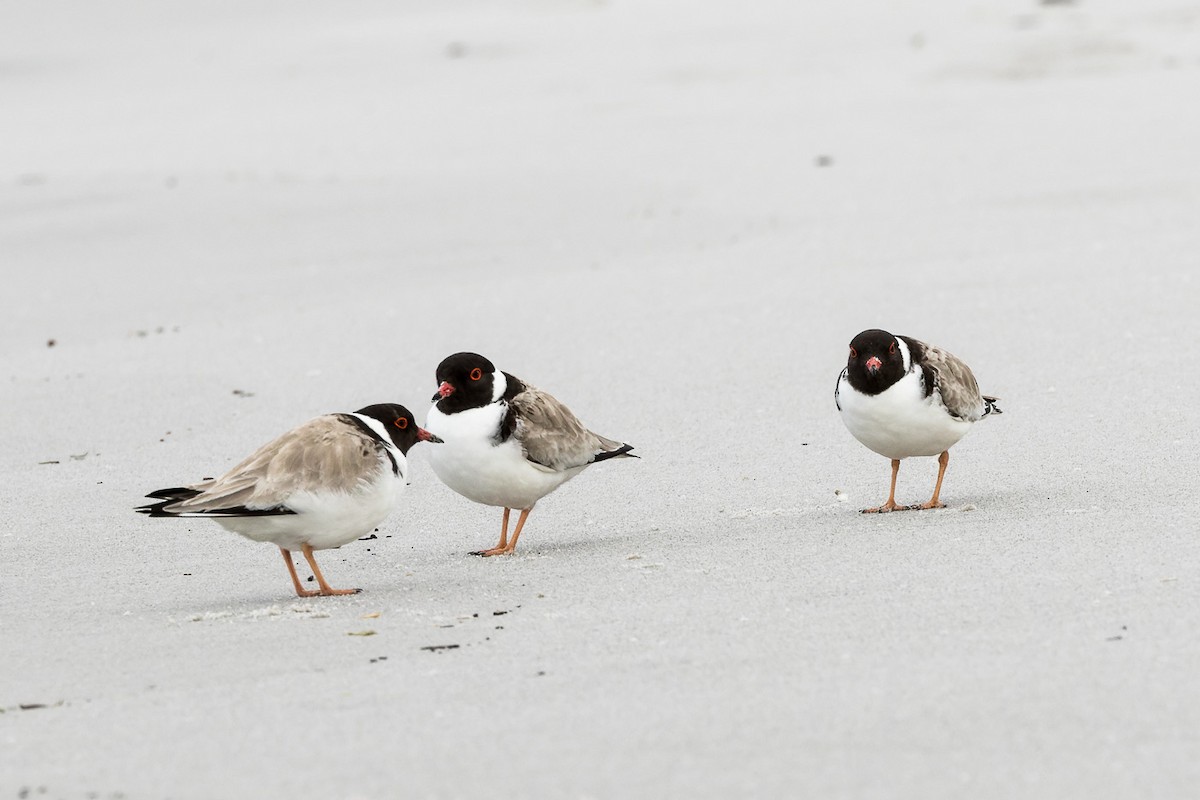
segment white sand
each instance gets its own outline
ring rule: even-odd
[[[709,797],[1191,797],[1200,783],[1200,548],[1196,533],[1200,213],[1200,4],[1193,0],[852,3],[527,2],[170,3],[7,3],[0,28],[0,349],[5,445],[0,451],[0,798]],[[296,601],[276,552],[205,525],[143,519],[130,511],[146,491],[218,472],[270,437],[315,414],[398,400],[424,414],[440,357],[472,348],[571,404],[597,431],[635,443],[644,460],[598,465],[538,506],[515,558],[482,560],[464,554],[494,542],[500,517],[438,485],[418,447],[408,501],[371,542],[356,542],[321,559],[334,585],[362,586],[359,596]],[[874,325],[926,339],[962,355],[1004,407],[953,450],[941,512],[865,518],[855,509],[884,499],[889,467],[844,431],[830,397],[850,337]],[[900,500],[925,500],[936,468],[929,459],[902,468]]]

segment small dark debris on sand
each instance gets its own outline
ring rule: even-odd
[[[253,397],[254,393],[247,391],[239,389],[235,389],[231,392],[234,396],[246,398]]]
[[[439,652],[445,650],[460,649],[460,644],[449,644],[447,645],[438,645],[424,646],[419,649],[431,652]]]
[[[132,334],[138,338],[146,338],[152,333],[161,335],[167,332],[166,326],[159,325],[152,330],[150,329],[137,329]],[[170,331],[177,334],[180,330],[180,326],[176,325],[171,327]]]

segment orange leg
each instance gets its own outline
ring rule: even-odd
[[[307,597],[316,595],[318,592],[304,589],[299,579],[292,561],[291,554],[287,549],[280,548],[280,551],[286,564],[296,592],[299,597]]]
[[[885,504],[878,507],[863,509],[861,513],[884,513],[907,508],[907,507],[896,504],[894,496],[900,463],[900,459],[892,459],[892,472],[889,496]]]
[[[315,560],[314,553],[310,545],[306,543],[302,547],[303,553],[312,570],[320,588],[319,592],[315,593],[323,596],[358,594],[362,590],[357,588],[351,589],[334,589],[329,586],[322,574]]]
[[[526,520],[533,507],[522,510],[513,533],[511,541],[507,541],[507,528],[510,509],[506,508],[504,515],[504,530],[499,544],[494,548],[474,553],[474,555],[487,556],[506,554],[511,554],[514,550]]]
[[[498,544],[493,548],[487,550],[473,551],[469,554],[480,556],[489,556],[499,554],[504,552],[507,545],[507,535],[511,509],[506,507],[503,512],[502,527],[502,532]]]
[[[527,508],[522,510],[513,533],[512,538],[505,550],[505,554],[511,554],[515,549],[517,542],[527,518],[533,508]]]
[[[948,451],[944,451],[939,457],[938,461],[939,465],[939,471],[934,491],[931,500],[926,503],[912,506],[909,508],[916,509],[925,510],[945,507],[943,503],[939,502],[939,497],[944,475],[948,465],[949,457]]]

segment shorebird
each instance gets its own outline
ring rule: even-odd
[[[908,509],[944,508],[939,497],[951,447],[961,439],[975,422],[992,413],[1002,413],[994,397],[981,395],[975,378],[966,363],[944,350],[905,336],[896,336],[879,329],[864,330],[851,340],[847,365],[838,378],[834,396],[844,424],[860,443],[893,461],[889,499],[881,506],[863,509],[863,514]],[[906,506],[895,503],[895,486],[902,458],[938,455],[939,471],[932,498],[926,503]]]
[[[617,457],[631,457],[632,446],[590,432],[566,406],[547,393],[497,368],[486,357],[465,351],[445,358],[436,369],[439,386],[425,426],[446,443],[431,452],[430,463],[435,474],[451,489],[475,502],[503,508],[502,531],[497,546],[473,554],[487,556],[512,554],[530,511],[539,500],[594,463]],[[511,509],[521,511],[511,539],[507,535]]]
[[[275,544],[280,550],[298,596],[354,594],[360,589],[331,589],[315,561],[314,551],[338,547],[374,530],[391,512],[407,479],[406,452],[419,441],[440,443],[440,439],[418,426],[411,412],[399,404],[375,404],[351,413],[333,413],[312,419],[263,446],[224,475],[185,487],[157,490],[146,497],[161,501],[135,509],[152,517],[207,518],[251,540]],[[320,590],[303,589],[290,554],[300,548],[312,570]]]

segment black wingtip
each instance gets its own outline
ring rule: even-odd
[[[985,406],[984,416],[994,413],[997,414],[1002,414],[1003,412],[998,405],[998,398],[985,396],[983,398]]]
[[[163,511],[164,507],[176,501],[173,500],[164,500],[163,502],[137,507],[133,510],[137,513],[146,515],[152,517],[170,517],[175,515],[169,512]]]
[[[167,500],[162,502],[134,508],[135,512],[153,517],[164,518],[175,518],[188,517],[193,518],[252,517],[293,515],[298,512],[284,506],[280,506],[264,509],[251,509],[244,506],[232,506],[227,508],[202,511],[189,511],[181,512],[165,510],[165,507],[174,504],[177,500]]]
[[[630,452],[635,448],[631,445],[624,443],[621,447],[615,450],[600,453],[593,457],[592,463],[595,463],[617,457],[627,457],[640,458],[640,456],[634,455]]]
[[[147,498],[173,501],[178,500],[183,500],[200,494],[199,490],[183,487],[176,487],[157,490],[146,495]]]
[[[193,497],[201,493],[198,490],[184,487],[176,487],[157,490],[146,495],[147,498],[160,500],[163,502],[141,506],[133,509],[138,513],[154,517],[170,517],[175,515],[170,512],[164,511],[165,506]]]
[[[202,491],[190,488],[179,487],[175,488],[160,489],[145,496],[149,498],[161,500],[161,502],[133,508],[135,512],[157,518],[178,518],[182,516],[195,517],[246,517],[273,516],[295,514],[295,511],[284,506],[279,506],[263,509],[250,509],[243,505],[200,511],[183,512],[166,510],[166,507],[199,495]]]

